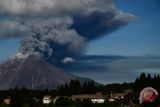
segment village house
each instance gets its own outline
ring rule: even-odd
[[[6,98],[5,100],[4,98],[4,104],[10,104],[11,103],[11,99],[10,98]]]
[[[103,103],[105,102],[105,99],[103,98],[94,98],[96,99],[91,99],[91,102],[94,103],[100,103],[98,104]]]
[[[124,92],[120,93],[111,93],[110,97],[108,99],[109,102],[113,102],[117,100],[118,99],[124,99],[127,94],[133,91],[131,90],[125,90]]]
[[[127,93],[114,93],[111,97],[115,99],[124,99],[125,95],[127,95]]]
[[[51,103],[53,99],[52,100],[52,96],[47,95],[49,96],[44,96],[42,100],[43,102],[43,104],[50,104]]]
[[[108,98],[109,103],[110,102],[114,102],[116,100],[113,98]]]
[[[101,94],[103,93],[97,93],[95,94],[87,94],[73,95],[72,94],[71,98],[74,102],[76,99],[80,99],[82,102],[84,99],[88,99],[91,100],[92,103],[104,103],[105,101],[105,99],[103,95]]]

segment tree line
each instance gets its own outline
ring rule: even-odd
[[[72,80],[68,83],[65,83],[65,84],[58,87],[57,90],[58,95],[63,96],[69,96],[79,94],[89,94],[96,93],[97,92],[99,87],[97,86],[96,85],[94,81],[90,81],[82,83],[81,84],[79,80]]]
[[[140,92],[143,88],[148,87],[152,87],[156,89],[156,90],[160,92],[160,75],[157,75],[151,76],[151,74],[140,73],[142,74],[138,77],[137,78],[134,83],[134,93],[136,93]]]
[[[157,90],[160,95],[160,75],[159,74],[157,75],[151,76],[151,74],[147,73],[149,74],[141,73],[142,74],[138,77],[137,78],[134,83],[133,92],[133,99],[135,103],[139,103],[138,99],[139,95],[139,94],[141,91],[142,90],[147,87],[151,87]],[[160,104],[160,96],[158,96],[158,98],[157,99],[159,100],[156,102]]]
[[[100,85],[96,83],[93,81],[89,81],[82,83],[81,84],[79,80],[72,80],[68,83],[66,83],[60,86],[56,89],[51,90],[45,89],[47,90],[32,90],[24,88],[18,89],[20,88],[16,87],[13,89],[5,90],[1,90],[0,93],[0,104],[4,103],[3,102],[3,99],[9,98],[13,99],[11,101],[11,105],[14,107],[26,104],[31,105],[35,105],[38,107],[38,104],[42,104],[42,100],[45,95],[58,96],[69,96],[79,94],[90,94],[98,92],[101,92],[106,95],[111,93],[112,91],[116,93],[121,92],[122,92],[127,89],[132,89],[133,91],[133,93],[128,96],[136,103],[138,103],[138,99],[140,91],[144,88],[147,87],[151,87],[155,88],[160,94],[160,75],[157,75],[151,76],[151,74],[147,74],[143,73],[132,83],[113,84],[104,85]],[[19,105],[16,105],[17,104]]]

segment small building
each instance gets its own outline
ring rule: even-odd
[[[72,94],[71,98],[74,102],[76,99],[80,99],[82,102],[84,99],[88,99],[93,103],[104,103],[105,101],[105,99],[103,95],[101,94],[103,93],[98,93],[94,94],[87,94],[73,95]]]
[[[98,98],[96,99],[91,99],[91,102],[94,103],[100,103],[98,104],[103,103],[105,102],[105,99],[101,98]]]
[[[4,98],[4,104],[10,104],[11,103],[11,99],[10,98],[6,98],[5,100]]]
[[[109,98],[108,99],[109,102],[113,102],[117,100],[124,99],[125,99],[125,97],[127,94],[132,92],[132,90],[124,90],[124,92],[120,93],[111,93]]]
[[[50,104],[52,101],[52,96],[44,96],[43,99],[43,104]]]
[[[127,93],[114,93],[113,95],[114,99],[124,99],[125,95],[127,95]]]
[[[112,98],[109,98],[108,101],[110,102],[114,102],[116,100]]]

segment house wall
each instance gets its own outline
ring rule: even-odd
[[[47,98],[44,98],[43,100],[43,104],[50,104],[51,103],[51,99]]]
[[[105,101],[105,99],[91,99],[91,102],[94,103],[104,103]]]

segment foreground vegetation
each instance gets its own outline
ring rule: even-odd
[[[11,104],[11,105],[2,104],[0,107],[124,107],[127,105],[117,102],[116,103],[114,102],[115,103],[111,102],[113,103],[109,102],[107,104],[107,102],[103,104],[93,104],[90,102],[86,100],[87,101],[80,102],[82,103],[77,103],[76,101],[76,103],[62,104],[61,105],[53,104],[46,105],[42,104],[33,104],[25,103],[22,105],[19,104],[15,105]]]
[[[145,75],[147,74],[142,73],[135,81],[134,83],[113,84],[106,85],[104,86],[100,85],[98,86],[92,81],[81,84],[78,80],[71,80],[70,83],[59,86],[57,89],[53,90],[31,90],[24,88],[18,89],[18,87],[17,87],[13,89],[0,91],[0,107],[64,107],[62,106],[67,107],[125,107],[125,105],[129,105],[131,100],[134,104],[139,104],[138,98],[141,90],[146,87],[151,87],[155,88],[160,94],[160,77],[159,75],[155,75],[153,78],[150,74]],[[69,98],[65,98],[63,97],[56,101],[54,104],[52,103],[48,105],[44,105],[42,104],[42,100],[45,95],[50,95],[54,97],[59,96],[66,96],[70,97],[71,95],[82,94],[90,94],[98,92],[102,92],[104,94],[102,95],[109,96],[112,92],[118,93],[122,92],[127,89],[129,89],[133,90],[133,92],[128,94],[125,96],[125,100],[120,100],[113,102],[106,101],[104,104],[92,104],[91,101],[87,100],[87,99],[83,101],[78,100],[74,101],[70,100]],[[4,98],[5,99],[8,98],[12,99],[10,105],[5,105],[3,102]],[[158,99],[156,103],[159,103],[160,105],[160,98],[158,95]]]

